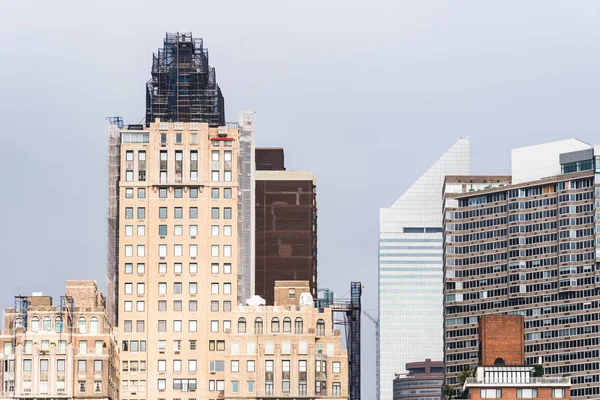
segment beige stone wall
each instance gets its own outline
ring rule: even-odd
[[[50,307],[52,300],[46,296],[30,296],[26,314],[16,314],[14,308],[6,308],[4,318],[4,327],[0,340],[2,344],[0,359],[0,367],[3,383],[1,391],[4,397],[28,397],[49,398],[59,396],[67,396],[78,399],[119,399],[119,354],[115,339],[106,318],[103,298],[94,281],[68,281],[66,293],[70,297],[61,310],[60,303]],[[14,328],[15,320],[27,318],[27,327]]]

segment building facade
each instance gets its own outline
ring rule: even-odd
[[[404,372],[406,364],[427,359],[442,359],[442,307],[443,303],[442,272],[442,188],[445,175],[469,174],[469,138],[458,141],[413,184],[391,207],[380,209],[379,258],[379,294],[378,375],[378,394],[382,400],[391,400],[393,396],[392,382],[396,373]],[[398,332],[402,332],[403,340],[398,340]]]
[[[15,306],[4,310],[4,325],[0,339],[4,348],[0,357],[1,399],[100,399],[115,400],[119,399],[119,353],[111,327],[106,318],[104,300],[94,281],[67,281],[66,294],[61,297],[59,305],[53,304],[51,297],[40,294],[15,297]]]
[[[456,177],[446,183],[444,219],[444,354],[446,383],[456,385],[461,371],[478,363],[478,318],[482,315],[501,313],[522,314],[525,318],[525,365],[542,364],[547,377],[569,377],[572,383],[571,397],[579,399],[598,398],[600,394],[600,356],[595,349],[600,338],[596,321],[600,297],[597,255],[596,201],[600,199],[600,183],[596,178],[600,165],[595,155],[598,149],[571,138],[567,141],[513,150],[513,180],[508,177]],[[480,182],[472,187],[471,181]]]
[[[394,390],[393,397],[394,400],[442,400],[443,372],[443,362],[426,359],[425,361],[410,363],[406,365],[407,375],[399,375],[394,379],[393,386]]]
[[[255,293],[266,299],[268,305],[273,305],[274,287],[275,281],[294,280],[305,280],[309,282],[312,296],[316,299],[317,293],[317,221],[316,180],[311,171],[285,171],[283,149],[258,149],[256,151],[255,196],[256,217],[255,260]]]
[[[537,376],[533,367],[524,365],[524,317],[520,315],[484,315],[479,322],[479,338],[481,345],[479,363],[473,377],[467,378],[463,386],[463,393],[467,393],[466,398],[475,400],[492,398],[507,399],[519,399],[523,398],[540,399],[570,399],[570,380],[566,377],[556,378]]]

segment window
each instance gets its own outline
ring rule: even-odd
[[[525,388],[521,389],[517,389],[517,398],[536,398],[538,397],[538,393],[537,389],[531,388]]]
[[[218,257],[219,255],[219,246],[217,245],[211,245],[211,256],[214,257]]]
[[[219,225],[212,225],[211,228],[211,236],[219,236]]]
[[[226,274],[231,274],[231,263],[225,263],[223,266],[223,273]]]
[[[189,323],[189,332],[197,332],[197,321],[195,320],[190,320]]]
[[[234,393],[238,393],[239,391],[239,381],[231,381],[231,392]]]
[[[194,351],[192,350],[196,350],[196,346],[197,344],[196,340],[190,340],[189,343],[189,350]]]
[[[94,371],[97,372],[101,372],[102,370],[102,360],[94,360]]]
[[[232,198],[232,189],[230,188],[224,188],[223,191],[224,198],[228,198],[228,199]]]
[[[552,390],[552,398],[565,398],[565,389],[559,388],[560,389],[555,388],[553,389]]]
[[[175,225],[174,228],[174,235],[177,236],[182,236],[183,234],[183,226],[181,225]]]
[[[189,266],[189,272],[192,276],[193,275],[197,274],[198,270],[197,263],[190,263]]]
[[[159,191],[159,198],[167,198],[167,188],[160,188]]]
[[[212,188],[211,191],[211,198],[214,199],[218,199],[219,197],[219,188]]]
[[[137,194],[138,199],[144,199],[146,196],[146,189],[144,188],[138,188],[138,196]]]
[[[144,312],[145,310],[145,302],[143,301],[137,301],[136,304],[136,310],[139,312]]]
[[[500,389],[481,389],[480,392],[480,396],[482,399],[485,398],[502,398],[502,390]]]
[[[189,210],[189,218],[192,219],[197,219],[198,217],[198,208],[196,207],[190,207]]]
[[[231,303],[232,305],[231,301],[223,301],[223,311],[231,311]]]
[[[136,332],[144,332],[145,330],[145,321],[143,320],[137,320],[136,323]]]
[[[223,248],[223,256],[226,257],[231,257],[232,255],[232,246],[230,245],[224,245]]]
[[[143,263],[138,263],[137,266],[137,274],[141,275],[145,273],[145,264]]]
[[[145,245],[137,245],[137,256],[140,257],[144,257],[145,255]]]
[[[211,266],[211,273],[214,274],[218,274],[219,272],[219,264],[217,263],[212,263]]]
[[[193,294],[197,294],[197,283],[193,282],[189,283],[189,293],[193,295]]]
[[[290,391],[290,360],[282,360],[282,392],[287,393],[291,392]]]
[[[85,340],[80,340],[79,343],[79,354],[82,355],[87,354],[87,341]]]
[[[232,180],[232,171],[230,170],[225,170],[224,173],[224,181],[227,182],[231,182]]]
[[[159,372],[163,372],[166,371],[166,360],[158,360],[157,368]]]
[[[174,294],[182,294],[182,283],[180,282],[175,282],[174,285]]]
[[[189,233],[191,237],[195,238],[197,235],[198,229],[197,225],[190,225],[189,229]]]
[[[182,369],[182,361],[180,360],[173,360],[173,371],[178,372],[180,372]]]
[[[224,161],[232,161],[232,151],[230,150],[225,150],[224,153]]]
[[[339,382],[333,382],[332,385],[332,395],[335,396],[341,396],[341,383]]]
[[[85,381],[78,381],[79,391],[79,392],[84,393],[86,390],[85,385]]]
[[[125,198],[133,198],[133,188],[126,188],[125,191]]]
[[[280,323],[278,318],[276,317],[271,319],[271,332],[274,333],[278,333],[280,329]]]
[[[247,392],[250,393],[254,393],[255,391],[255,381],[247,381]]]
[[[212,207],[211,210],[211,218],[214,219],[219,219],[219,208],[217,207]]]
[[[138,225],[137,228],[137,235],[140,236],[145,236],[145,225]]]
[[[323,319],[319,319],[317,322],[316,329],[316,335],[319,336],[325,336],[325,322]]]
[[[182,198],[182,192],[183,192],[181,188],[175,188],[174,191],[174,197],[177,198]]]
[[[158,323],[158,331],[161,332],[166,332],[166,328],[167,324],[166,325],[166,320],[159,320]]]
[[[195,300],[189,300],[189,304],[188,307],[189,311],[197,311],[197,301]]]
[[[183,208],[181,207],[175,207],[174,210],[174,218],[177,219],[182,219],[183,217]]]
[[[223,286],[223,294],[231,294],[231,283],[224,283]]]
[[[211,320],[210,325],[210,331],[213,332],[218,332],[219,330],[219,321],[215,320]]]
[[[78,371],[81,372],[85,372],[86,370],[86,360],[78,360]]]
[[[291,320],[289,317],[285,317],[283,321],[283,332],[289,333],[290,331],[291,333]]]
[[[224,219],[231,219],[232,217],[232,209],[228,207],[225,207],[224,210]]]
[[[144,295],[145,291],[145,284],[143,283],[137,283],[137,294],[140,295]]]
[[[125,218],[128,219],[133,219],[133,209],[132,207],[128,207],[126,208],[125,209]]]
[[[133,310],[133,302],[131,301],[125,301],[124,304],[124,311],[127,312],[132,312]]]
[[[78,321],[79,334],[80,333],[81,333],[85,334],[87,325],[86,320],[84,317],[80,317]]]
[[[132,274],[133,272],[133,264],[131,263],[126,263],[124,266],[124,270],[125,274]],[[130,293],[125,293],[128,294],[132,294]],[[129,284],[130,286],[132,285],[130,284]]]
[[[145,208],[143,207],[138,207],[137,212],[137,218],[140,219],[145,219]]]
[[[274,354],[274,341],[272,340],[267,340],[265,346],[265,351],[264,349],[265,354]]]
[[[160,244],[159,247],[159,257],[163,258],[167,256],[167,245],[165,244]]]
[[[167,225],[159,225],[159,236],[167,236]]]
[[[332,365],[332,371],[334,374],[338,374],[341,373],[341,363],[339,362],[333,362]]]
[[[157,387],[159,391],[164,391],[166,388],[166,380],[164,379],[158,379],[157,383]]]
[[[132,321],[130,320],[125,320],[124,323],[124,331],[127,332],[132,332]]]
[[[303,322],[302,318],[298,317],[295,321],[295,334],[303,334]]]
[[[65,371],[66,361],[65,359],[57,359],[57,372],[58,370],[60,372]]]
[[[261,317],[255,319],[254,329],[254,333],[257,334],[263,334],[263,321]]]
[[[133,255],[133,245],[125,245],[125,256],[128,257],[132,257]],[[32,331],[33,329],[33,323],[32,325]]]
[[[167,211],[167,207],[160,207],[159,210],[159,219],[166,219],[168,214]]]
[[[51,318],[47,316],[45,318],[44,316],[42,323],[42,327],[43,331],[50,332],[51,330]]]
[[[217,170],[212,170],[211,173],[211,180],[214,182],[218,182],[219,180],[219,171]]]
[[[158,311],[166,311],[167,309],[167,301],[165,300],[159,300],[158,303]]]
[[[212,283],[211,286],[211,294],[219,294],[219,284],[217,283]]]
[[[182,269],[183,269],[182,265],[184,265],[181,263],[174,263],[174,273],[177,275],[182,274]]]
[[[174,300],[173,305],[173,310],[176,311],[182,311],[182,301],[180,300]]]
[[[225,225],[223,228],[223,235],[226,236],[232,236],[232,226],[230,225]]]
[[[291,354],[291,342],[289,341],[283,341],[281,347],[281,354]]]
[[[238,323],[238,333],[245,333],[246,331],[246,319],[242,317],[243,318],[239,318]]]
[[[173,331],[176,332],[182,332],[182,321],[180,320],[174,320],[173,323]]]
[[[55,321],[55,331],[58,332],[62,332],[63,330],[63,322],[62,317],[58,316]],[[5,354],[7,354],[6,352],[5,350]]]
[[[190,359],[189,361],[188,359],[188,372],[193,372],[197,371],[197,360],[194,360]]]
[[[189,247],[189,256],[192,258],[194,258],[198,256],[198,246],[195,244],[190,244]]]
[[[192,198],[198,198],[198,188],[190,188],[189,191],[189,197]]]

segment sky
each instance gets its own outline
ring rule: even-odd
[[[0,132],[0,163],[4,178],[0,207],[6,211],[0,250],[2,254],[0,306],[12,306],[13,295],[39,291],[59,297],[67,279],[94,279],[105,288],[107,116],[122,116],[127,123],[139,123],[145,113],[145,83],[150,77],[152,54],[161,46],[165,32],[190,32],[204,39],[225,98],[227,121],[235,121],[242,110],[256,111],[256,146],[284,146],[287,169],[312,170],[317,176],[319,287],[330,287],[340,297],[347,296],[351,280],[364,282],[363,307],[374,316],[377,311],[378,208],[391,205],[455,140],[463,136],[471,137],[471,171],[476,174],[510,174],[510,149],[572,137],[599,144],[600,64],[600,3],[592,1],[367,1],[122,1],[30,1],[0,0]],[[363,318],[363,398],[375,398],[375,331],[372,322]]]

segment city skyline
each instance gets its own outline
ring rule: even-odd
[[[0,28],[6,77],[0,111],[6,136],[1,159],[5,169],[25,164],[24,176],[35,176],[35,185],[26,184],[19,173],[8,174],[6,184],[15,190],[2,200],[10,230],[1,245],[7,257],[2,271],[14,277],[0,304],[11,304],[13,294],[40,291],[56,296],[66,279],[95,279],[104,290],[106,146],[104,117],[120,115],[133,124],[143,119],[143,89],[149,73],[148,56],[168,31],[191,31],[207,40],[225,94],[230,119],[246,107],[257,110],[258,146],[284,146],[290,170],[311,168],[319,179],[319,283],[345,295],[348,286],[338,276],[350,276],[365,283],[364,307],[373,311],[377,306],[377,209],[394,201],[435,159],[414,150],[431,147],[431,154],[440,154],[462,135],[472,137],[474,172],[509,173],[508,149],[575,136],[593,144],[598,125],[595,110],[599,89],[595,74],[600,64],[595,42],[599,35],[597,5],[548,2],[526,5],[515,3],[488,5],[469,3],[449,7],[420,4],[374,4],[369,7],[354,7],[345,3],[319,4],[319,13],[306,6],[272,4],[263,6],[207,4],[194,4],[190,13],[171,15],[141,3],[114,8],[109,1],[99,5],[79,5],[39,4],[33,14],[30,3],[5,6],[6,22]],[[365,190],[340,205],[336,196],[358,180],[366,183]],[[374,366],[374,340],[364,340],[365,365]],[[374,392],[374,374],[363,373],[364,393]],[[347,85],[358,76],[371,77],[370,85]],[[363,338],[374,338],[374,329],[365,319]],[[326,112],[315,112],[315,97],[328,106]],[[40,260],[23,259],[33,245]],[[374,162],[367,164],[353,161],[365,155]],[[366,111],[363,98],[375,99]],[[215,16],[198,22],[197,14]],[[224,22],[244,29],[224,29]],[[290,49],[282,58],[280,49]]]

